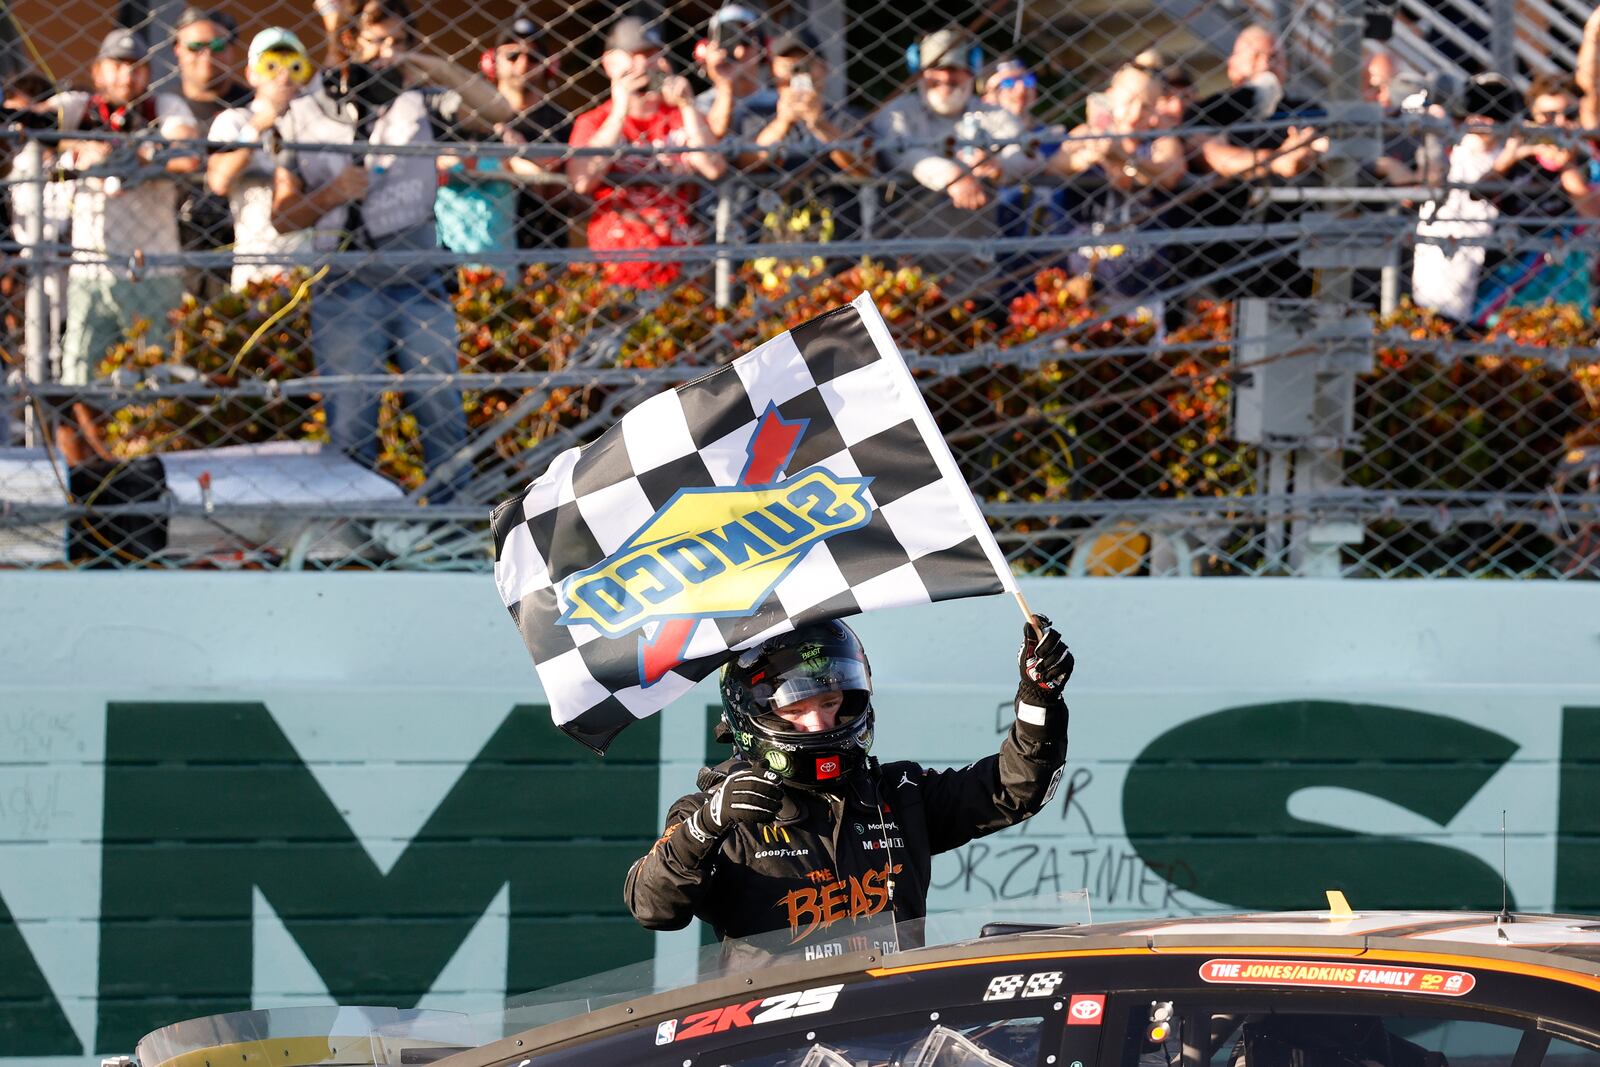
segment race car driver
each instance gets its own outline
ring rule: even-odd
[[[925,916],[932,857],[1037,814],[1053,794],[1065,762],[1068,714],[1062,695],[1075,659],[1048,619],[1034,615],[1039,628],[1025,627],[1013,724],[998,752],[959,770],[930,770],[910,761],[881,764],[868,755],[873,737],[872,677],[864,649],[851,629],[838,620],[806,626],[738,653],[722,670],[723,730],[735,746],[733,758],[699,772],[698,789],[671,806],[662,838],[628,870],[624,895],[634,917],[647,929],[681,929],[695,916],[711,924],[731,959],[742,955],[736,940],[785,929],[789,937],[762,938],[813,959],[871,946],[890,950],[914,939],[895,924]]]

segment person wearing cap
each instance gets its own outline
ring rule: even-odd
[[[272,226],[279,234],[310,229],[314,250],[324,253],[365,253],[319,270],[311,302],[312,343],[319,373],[343,379],[323,393],[331,444],[371,469],[377,467],[381,391],[369,384],[348,379],[383,375],[391,363],[405,376],[454,374],[459,370],[457,321],[440,266],[427,260],[439,247],[435,207],[438,179],[433,154],[382,150],[436,145],[436,112],[424,90],[406,86],[400,73],[406,60],[405,43],[398,52],[388,49],[381,65],[346,64],[312,77],[308,90],[293,98],[276,123],[279,144],[273,178]],[[416,419],[429,481],[419,495],[433,505],[450,500],[471,474],[461,452],[467,431],[460,387],[445,381],[405,390],[406,411]],[[359,29],[387,28],[382,10],[369,3]]]
[[[891,100],[877,115],[873,129],[881,141],[894,143],[890,150],[895,169],[925,188],[945,195],[961,211],[975,212],[988,205],[991,190],[984,181],[1002,176],[1002,161],[1013,165],[1021,159],[1023,127],[1015,116],[976,97],[974,90],[977,46],[971,35],[956,27],[948,27],[922,37],[917,48],[917,88]],[[985,163],[972,164],[946,154],[947,142],[984,139],[1009,142]]]
[[[513,111],[513,119],[497,127],[501,141],[511,145],[551,146],[503,159],[504,170],[516,179],[515,227],[516,245],[522,248],[564,247],[568,244],[569,219],[582,211],[564,185],[544,180],[562,171],[563,148],[570,134],[571,114],[546,95],[549,88],[560,81],[560,58],[547,45],[537,24],[527,15],[519,15],[504,27],[494,48],[485,53],[486,65],[492,65],[494,86]]]
[[[670,73],[658,32],[641,18],[627,15],[612,24],[600,64],[611,85],[610,99],[575,117],[569,144],[574,148],[607,149],[627,145],[649,146],[657,151],[647,155],[574,154],[566,167],[575,194],[595,200],[588,228],[588,247],[597,251],[657,249],[694,243],[691,215],[697,191],[691,177],[715,182],[726,174],[726,160],[715,152],[695,151],[713,146],[717,140],[696,108],[687,78]],[[656,289],[674,283],[681,271],[677,262],[607,262],[602,275],[612,284]],[[605,181],[608,175],[622,175],[630,180],[616,185]]]
[[[193,140],[199,136],[193,113],[180,95],[149,91],[148,47],[136,32],[121,27],[108,33],[101,42],[91,71],[95,92],[60,91],[46,105],[59,116],[63,131],[96,133],[98,138],[63,140],[63,164],[86,174],[74,182],[72,212],[73,261],[68,272],[66,320],[62,344],[62,382],[71,385],[88,385],[109,348],[141,319],[155,326],[158,339],[168,312],[180,302],[184,289],[180,268],[170,264],[146,265],[145,258],[179,253],[177,176],[198,171],[200,159],[160,142]],[[74,406],[77,427],[62,426],[61,446],[71,462],[87,457],[82,430],[90,447],[99,450],[91,409],[81,403]],[[163,162],[155,164],[157,149],[165,149]]]
[[[223,11],[190,6],[182,11],[176,25],[173,47],[181,94],[188,103],[200,127],[206,129],[220,112],[244,103],[251,93],[238,79],[237,24],[231,15]]]
[[[1030,140],[1016,173],[1045,170],[1059,148],[1066,131],[1061,126],[1043,124],[1032,112],[1038,98],[1038,76],[1017,55],[1002,55],[986,67],[980,82],[984,102],[1014,115]],[[1024,181],[1004,184],[995,193],[995,213],[998,232],[1004,238],[1030,238],[1067,231],[1064,191],[1057,182]],[[1035,275],[1052,260],[1051,254],[1037,251],[1001,252],[996,259],[1003,279],[1000,295],[1002,305],[1032,289]]]
[[[315,70],[304,43],[291,31],[277,26],[258,32],[248,47],[246,77],[254,93],[248,103],[221,112],[212,123],[206,138],[209,142],[240,145],[236,150],[216,149],[208,160],[206,181],[213,194],[226,198],[233,217],[235,263],[230,280],[234,289],[281,277],[295,265],[287,262],[250,262],[248,256],[281,257],[309,250],[310,234],[303,230],[280,234],[272,224],[274,161],[261,144],[297,96],[307,89]]]
[[[859,189],[836,180],[842,175],[867,178],[873,171],[870,156],[856,147],[841,145],[822,153],[820,145],[847,141],[862,134],[863,116],[845,106],[828,106],[823,95],[829,71],[819,43],[809,30],[798,28],[779,33],[769,43],[771,77],[778,93],[775,115],[748,137],[765,150],[754,157],[753,166],[782,172],[785,180],[776,190],[782,206],[763,212],[763,239],[782,242],[856,239],[860,230]]]
[[[441,181],[436,207],[441,242],[451,250],[466,255],[514,250],[519,245],[519,193],[533,192],[526,198],[541,207],[547,198],[540,193],[551,186],[537,184],[552,174],[561,152],[509,157],[471,153],[441,155],[437,161]],[[535,24],[528,17],[518,17],[505,27],[500,44],[484,54],[479,67],[517,114],[511,122],[497,124],[492,133],[475,137],[470,130],[457,130],[451,139],[469,143],[494,140],[519,146],[553,140],[551,129],[563,127],[565,114],[544,100],[545,63]],[[515,269],[501,265],[510,274]]]
[[[710,86],[696,97],[696,105],[706,116],[708,127],[719,138],[759,127],[772,117],[777,105],[777,94],[766,84],[762,64],[766,50],[766,24],[759,14],[742,4],[730,3],[717,9],[709,21],[706,39],[697,51]]]
[[[180,93],[195,114],[197,129],[207,131],[221,112],[248,102],[250,90],[238,80],[237,22],[227,12],[189,5],[182,11],[176,24],[173,47]],[[211,193],[200,174],[180,180],[180,242],[185,252],[206,252],[231,245],[235,240],[230,209],[226,200]],[[186,289],[203,302],[212,298],[227,285],[227,272],[204,268],[188,268],[185,272]]]
[[[883,216],[877,235],[890,238],[958,238],[973,242],[973,252],[966,257],[930,256],[919,261],[929,272],[936,272],[950,300],[976,300],[985,315],[1001,314],[995,262],[980,257],[978,243],[992,240],[998,232],[993,204],[996,188],[1034,166],[1024,153],[1025,127],[1012,113],[982,101],[975,92],[976,73],[982,58],[976,42],[964,29],[951,26],[923,36],[913,53],[918,84],[889,102],[875,115],[872,130],[891,170],[904,183]]]

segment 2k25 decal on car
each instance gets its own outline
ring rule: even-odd
[[[1022,998],[1050,997],[1062,983],[1063,975],[1061,971],[1051,971],[1028,974],[1002,975],[992,979],[982,999],[986,1002]]]
[[[1267,985],[1352,989],[1413,993],[1458,997],[1470,992],[1475,987],[1475,976],[1465,971],[1371,964],[1331,963],[1299,960],[1213,959],[1201,965],[1199,975],[1203,981],[1215,984]]]
[[[843,983],[816,988],[776,994],[760,999],[728,1005],[688,1015],[682,1019],[669,1019],[658,1024],[655,1044],[664,1045],[723,1032],[729,1030],[827,1012],[833,1008]]]

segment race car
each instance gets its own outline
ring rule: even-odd
[[[728,1067],[1317,1067],[1600,1067],[1600,918],[1457,912],[1352,912],[1338,906],[1329,911],[1190,918],[1068,926],[993,924],[977,938],[896,952],[894,941],[874,936],[858,952],[810,961],[773,959],[757,970],[726,972],[688,986],[635,998],[567,989],[566,1017],[520,1030],[538,1006],[515,1006],[495,1022],[505,1036],[488,1041],[483,1020],[463,1020],[452,1035],[449,1023],[398,1018],[290,1049],[280,1034],[261,1041],[215,1040],[252,1030],[215,1019],[159,1031],[140,1045],[140,1067],[185,1067],[207,1063],[430,1063],[440,1067],[541,1067],[572,1064]],[[182,1036],[184,1026],[211,1037],[209,1048]]]

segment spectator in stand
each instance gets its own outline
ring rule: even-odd
[[[958,27],[947,27],[922,37],[912,54],[918,79],[917,87],[889,101],[875,116],[872,129],[896,176],[909,180],[910,187],[895,198],[880,227],[883,237],[953,237],[976,241],[991,240],[998,231],[992,204],[996,187],[1028,167],[1022,144],[1026,132],[1020,119],[1004,109],[984,103],[975,93],[975,79],[983,58],[974,38]],[[967,259],[944,254],[922,260],[927,269],[937,271],[949,286],[946,293],[956,300],[973,299],[981,315],[1003,315],[1004,288],[998,285],[997,267],[976,256]]]
[[[145,257],[178,254],[178,192],[172,176],[197,172],[200,159],[161,143],[196,139],[198,134],[193,114],[180,95],[149,92],[148,48],[133,30],[115,29],[102,40],[92,68],[94,92],[61,91],[46,105],[59,115],[62,131],[126,136],[64,140],[61,146],[64,164],[86,174],[74,182],[72,212],[73,263],[68,275],[66,323],[62,345],[62,382],[71,385],[87,385],[108,348],[140,319],[159,327],[184,294],[180,269],[170,265],[146,266]],[[57,440],[70,463],[88,458],[86,446],[105,456],[91,408],[79,402],[72,408],[77,428],[62,426]],[[163,149],[164,162],[155,161],[158,149]]]
[[[629,145],[653,148],[652,154],[588,154],[572,156],[567,165],[575,194],[593,198],[595,204],[588,226],[588,245],[595,252],[645,250],[693,244],[692,210],[697,192],[689,177],[715,182],[726,173],[726,160],[718,153],[694,150],[714,146],[717,140],[696,107],[686,78],[672,73],[665,60],[660,35],[644,19],[625,15],[611,26],[600,63],[611,85],[609,100],[575,117],[569,145],[575,149],[611,149]],[[679,263],[637,261],[606,263],[603,276],[613,284],[645,288],[667,287],[679,277]]]
[[[711,87],[697,95],[696,105],[706,117],[709,129],[719,139],[758,130],[773,118],[778,103],[776,91],[766,81],[763,62],[766,57],[765,22],[756,12],[740,4],[726,4],[715,11],[708,24],[706,38],[695,49]]]
[[[452,374],[459,372],[457,322],[440,267],[415,261],[439,247],[434,209],[437,175],[433,155],[385,153],[381,149],[434,143],[434,112],[424,91],[405,87],[399,72],[421,64],[404,51],[391,51],[376,67],[350,63],[313,78],[310,91],[294,98],[276,124],[282,145],[327,145],[326,151],[281,147],[275,161],[272,226],[279,234],[312,229],[314,247],[322,253],[368,253],[355,262],[332,264],[319,273],[311,304],[312,341],[320,373],[332,376],[382,376],[391,362],[405,375]],[[433,504],[450,500],[471,473],[459,454],[467,431],[460,389],[454,384],[429,384],[408,390],[406,403],[418,426],[428,472],[426,499]],[[379,388],[347,382],[330,385],[323,395],[332,444],[368,467],[377,467]],[[352,153],[350,146],[358,140],[377,150]]]
[[[1163,85],[1155,73],[1130,63],[1116,71],[1102,99],[1103,115],[1074,128],[1052,163],[1054,171],[1072,180],[1067,199],[1076,234],[1085,237],[1162,228],[1172,192],[1183,182],[1188,167],[1182,139],[1169,133],[1158,136],[1163,124],[1159,108]],[[1171,265],[1162,248],[1153,244],[1127,245],[1114,240],[1077,247],[1070,258],[1075,272],[1095,293],[1124,298],[1151,298],[1170,282]],[[1163,308],[1155,302],[1150,309],[1157,321],[1163,321]]]
[[[195,117],[197,129],[205,133],[221,112],[245,104],[251,91],[238,80],[237,23],[228,13],[188,5],[178,17],[173,47],[181,94]],[[209,252],[235,243],[228,201],[210,192],[201,172],[182,180],[179,214],[181,246],[185,252]],[[213,298],[227,283],[226,270],[193,268],[184,271],[188,290],[202,300]]]
[[[232,213],[235,257],[282,256],[309,250],[312,236],[305,229],[281,234],[272,226],[274,161],[261,144],[287,111],[292,101],[308,88],[315,66],[300,39],[288,29],[273,27],[258,33],[251,42],[247,54],[247,78],[254,94],[249,103],[222,112],[214,120],[207,135],[207,141],[241,145],[237,150],[215,149],[208,160],[206,182],[213,195],[226,198]],[[289,264],[236,262],[230,280],[233,287],[241,290],[253,282],[279,279],[293,268]]]
[[[207,128],[222,111],[244,104],[251,95],[250,89],[238,79],[237,23],[227,12],[191,6],[183,10],[176,25],[174,52],[182,95],[201,126]]]
[[[502,140],[513,145],[564,145],[570,136],[571,116],[545,94],[560,80],[559,56],[547,47],[533,19],[520,15],[508,25],[496,47],[486,55],[488,68],[484,71],[513,111],[512,119],[500,127]],[[563,184],[542,180],[562,172],[564,150],[560,147],[505,159],[505,168],[520,180],[516,208],[516,246],[523,248],[565,247],[568,242],[568,220],[581,210]]]
[[[819,43],[808,30],[801,28],[782,32],[770,41],[771,78],[778,91],[774,116],[754,133],[752,139],[762,148],[753,165],[780,171],[786,180],[777,191],[780,201],[762,217],[764,239],[779,242],[813,242],[858,238],[860,230],[859,189],[839,183],[840,176],[867,177],[873,172],[870,158],[859,149],[841,146],[822,153],[820,145],[847,141],[862,128],[863,115],[845,106],[831,107],[824,102],[823,91],[829,71]]]
[[[29,172],[18,150],[21,146],[13,141],[6,152],[9,187],[8,195],[0,200],[0,214],[4,218],[5,250],[11,266],[0,274],[0,301],[4,304],[5,330],[14,338],[7,355],[0,355],[0,363],[13,355],[20,359],[22,348],[20,341],[23,328],[25,267],[18,254],[28,243],[29,216],[38,213],[41,193],[45,199],[41,240],[51,244],[65,241],[71,212],[70,182],[37,182],[38,171]],[[53,83],[38,73],[24,71],[6,80],[3,106],[10,112],[37,112],[40,128],[54,127],[54,116],[47,113],[47,100],[54,95]],[[52,273],[45,276],[48,298],[53,303],[60,299],[59,279]],[[53,146],[45,144],[43,164],[46,171],[55,170]]]
[[[406,89],[418,90],[428,112],[435,139],[462,132],[487,134],[515,118],[510,106],[484,77],[460,67],[447,58],[416,52],[418,41],[410,23],[410,14],[404,0],[366,0],[359,10],[348,52],[353,62],[376,71],[397,71]]]
[[[1500,138],[1482,129],[1467,133],[1451,154],[1450,183],[1481,183],[1469,196],[1472,202],[1425,206],[1418,233],[1439,237],[1442,226],[1476,212],[1484,224],[1458,236],[1497,236],[1494,247],[1461,247],[1448,257],[1437,244],[1416,249],[1415,301],[1474,328],[1491,328],[1508,309],[1554,303],[1575,305],[1587,316],[1592,298],[1593,255],[1584,247],[1564,242],[1588,229],[1587,220],[1600,217],[1600,186],[1596,186],[1595,157],[1578,133],[1581,91],[1573,79],[1546,73],[1535,78],[1524,99],[1531,127]],[[1469,126],[1515,118],[1505,79],[1484,86],[1469,86]],[[1555,248],[1526,246],[1529,240],[1558,242]]]
[[[1194,84],[1192,71],[1182,62],[1174,62],[1160,67],[1158,71],[1161,87],[1156,107],[1159,128],[1177,130],[1190,121],[1195,104]],[[1189,145],[1185,142],[1186,161],[1190,156]]]
[[[1002,178],[1008,165],[1015,168],[1022,157],[1023,123],[1005,109],[984,103],[974,92],[975,78],[981,56],[974,38],[958,27],[949,27],[924,36],[916,47],[918,87],[889,101],[876,115],[872,128],[879,141],[888,143],[894,170],[947,200],[956,211],[922,225],[907,217],[913,228],[945,235],[947,230],[938,223],[952,223],[955,230],[985,230],[981,212],[991,201],[991,183]],[[948,142],[978,140],[1003,143],[996,153],[969,146],[954,157],[945,154]]]
[[[1427,179],[1423,164],[1422,145],[1416,136],[1395,127],[1386,128],[1381,154],[1370,166],[1371,175],[1380,181],[1393,185],[1417,185]],[[1395,90],[1400,69],[1394,55],[1382,44],[1368,42],[1364,48],[1363,65],[1363,97],[1366,102],[1378,104],[1387,119],[1397,119],[1401,112],[1401,100],[1396,98]]]
[[[1038,76],[1017,57],[1003,55],[987,68],[982,83],[984,101],[1017,117],[1029,139],[1024,148],[1024,160],[1032,165],[1019,172],[1029,179],[1034,171],[1047,172],[1052,157],[1059,151],[1066,130],[1041,123],[1033,114],[1038,95]],[[1063,233],[1068,229],[1064,191],[1058,183],[1042,184],[1027,179],[998,188],[996,199],[996,219],[1001,236],[1013,239]],[[1046,264],[1048,256],[1037,252],[1010,252],[1000,255],[999,265],[1004,281],[1001,300],[1005,303],[1031,287],[1033,275]]]
[[[1447,189],[1443,197],[1428,201],[1420,210],[1414,259],[1413,299],[1416,304],[1462,324],[1474,321],[1479,279],[1492,254],[1484,244],[1464,244],[1454,247],[1442,243],[1463,239],[1485,239],[1493,235],[1498,214],[1492,191],[1474,188],[1481,182],[1494,179],[1492,173],[1508,142],[1496,127],[1520,120],[1523,105],[1510,81],[1495,72],[1470,78],[1461,94],[1461,116],[1466,131],[1448,151]],[[1507,167],[1517,161],[1506,159]]]
[[[1227,132],[1201,135],[1191,149],[1192,170],[1208,178],[1207,192],[1190,199],[1184,221],[1224,227],[1250,221],[1273,223],[1291,221],[1299,211],[1274,204],[1253,208],[1254,185],[1263,181],[1299,179],[1313,167],[1326,144],[1306,120],[1317,111],[1304,102],[1285,97],[1285,67],[1277,39],[1270,29],[1252,24],[1238,33],[1226,67],[1230,87],[1201,101],[1194,109],[1194,124],[1222,128]],[[1250,241],[1193,245],[1181,272],[1190,278],[1225,269],[1226,273],[1212,285],[1223,296],[1308,296],[1311,276],[1297,266],[1286,241]]]
[[[536,184],[559,168],[560,150],[542,156],[507,157],[471,154],[439,156],[440,186],[436,208],[442,243],[453,251],[468,255],[486,252],[508,252],[518,248],[523,224],[542,227],[541,244],[554,244],[548,204],[553,186]],[[498,44],[481,57],[481,69],[513,111],[513,119],[496,125],[492,134],[478,137],[459,132],[456,139],[464,141],[494,140],[514,146],[565,138],[565,113],[543,99],[545,62],[534,21],[521,15],[506,27]],[[536,217],[524,218],[523,204],[539,213]],[[502,263],[501,269],[515,277],[516,269]]]

